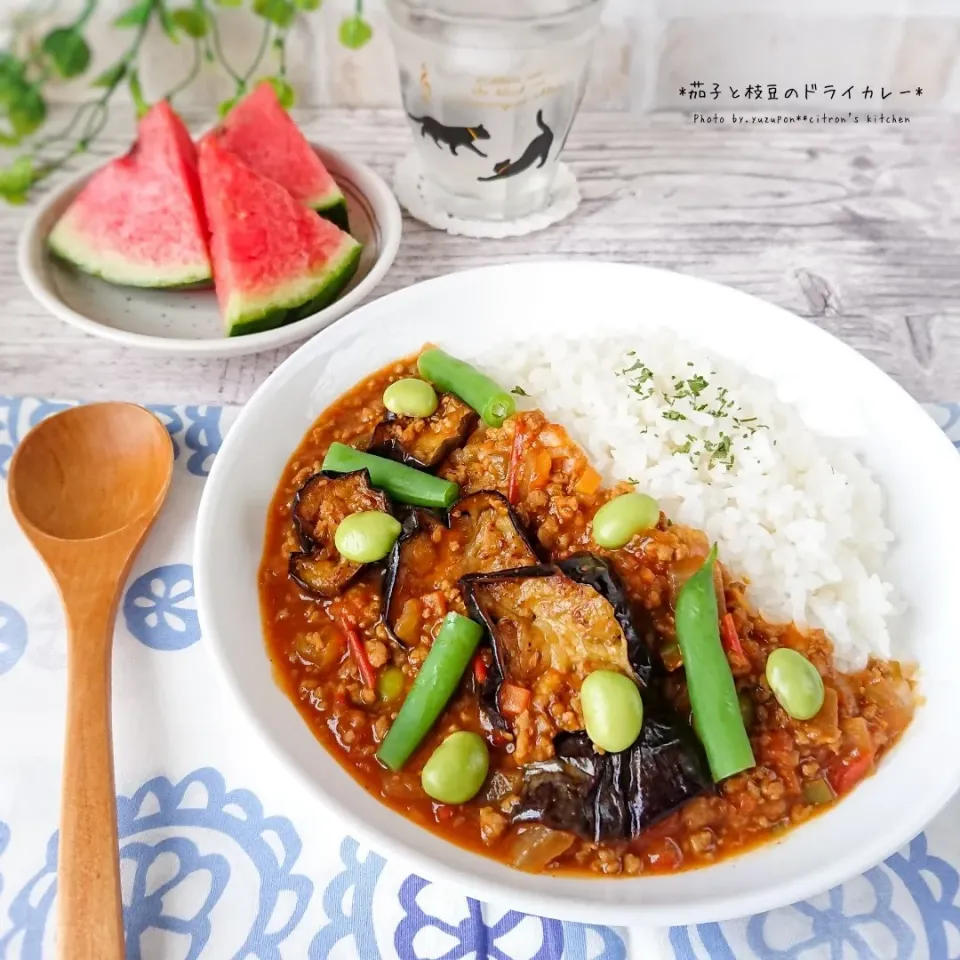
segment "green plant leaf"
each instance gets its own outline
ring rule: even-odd
[[[322,0],[295,0],[297,6],[301,11],[311,12],[320,8]]]
[[[8,52],[0,52],[0,77],[22,78],[25,70],[25,64],[18,58]]]
[[[143,95],[142,89],[137,71],[133,69],[129,71],[128,82],[130,91],[136,110],[136,114],[138,119],[145,115],[150,108]]]
[[[108,68],[96,77],[91,83],[92,86],[106,88],[110,88],[115,86],[122,80],[126,73],[127,65],[125,61],[121,61]]]
[[[296,15],[296,9],[290,0],[254,0],[253,9],[256,14],[273,23],[279,28],[284,29],[290,26]]]
[[[242,0],[213,0],[218,5],[222,7],[240,7],[242,4]]]
[[[24,83],[21,88],[9,102],[8,111],[8,116],[14,132],[18,137],[26,136],[35,131],[44,121],[46,117],[46,104],[38,88]]]
[[[0,193],[9,203],[22,203],[34,179],[33,160],[28,156],[19,156],[9,166],[0,169]]]
[[[355,50],[359,49],[369,42],[373,33],[371,26],[362,17],[354,16],[345,19],[341,22],[338,33],[341,44],[349,49]]]
[[[272,76],[264,78],[270,83],[274,90],[281,105],[285,109],[289,109],[294,105],[295,99],[295,92],[293,88],[285,78],[277,76]]]
[[[207,21],[204,12],[200,9],[184,7],[173,10],[171,14],[173,21],[182,32],[191,37],[199,39],[205,36],[207,32]]]
[[[234,97],[223,100],[218,106],[218,114],[221,119],[227,115],[237,102],[238,98],[237,97]]]
[[[138,27],[143,25],[148,19],[152,11],[153,7],[151,0],[139,0],[135,5],[116,18],[113,22],[113,26],[118,27]]]
[[[179,43],[179,37],[176,25],[165,3],[160,2],[157,7],[158,15],[162,28],[167,37],[174,43]]]
[[[4,108],[8,106],[11,101],[28,86],[23,77],[23,63],[14,57],[4,54],[0,54],[0,107]]]
[[[90,64],[91,51],[82,34],[72,27],[55,29],[46,35],[42,42],[42,49],[50,58],[60,75],[66,78],[71,78],[82,74]]]

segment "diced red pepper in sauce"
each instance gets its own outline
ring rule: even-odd
[[[488,674],[488,667],[484,659],[482,654],[478,654],[474,657],[473,664],[473,674],[478,683],[482,684],[486,681]]]
[[[828,770],[828,780],[835,794],[841,796],[847,793],[871,771],[874,757],[871,753],[858,756],[845,758],[835,762]]]
[[[365,685],[372,690],[376,685],[376,672],[371,663],[364,644],[356,630],[352,625],[346,624],[343,629],[346,636],[348,649],[357,666],[361,677]]]
[[[732,613],[727,613],[721,618],[720,625],[720,631],[721,641],[725,651],[737,655],[739,658],[744,656],[743,648],[739,638]]]

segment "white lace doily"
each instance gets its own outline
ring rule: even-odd
[[[421,162],[417,153],[411,152],[399,162],[394,173],[394,191],[401,205],[415,218],[428,225],[455,235],[483,238],[501,238],[524,235],[543,229],[569,216],[579,205],[580,195],[575,176],[564,163],[559,165],[548,206],[535,214],[508,221],[489,221],[458,218],[445,211],[441,200],[424,176]]]

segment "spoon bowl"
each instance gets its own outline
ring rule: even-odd
[[[87,540],[103,537],[125,527],[156,508],[169,485],[171,452],[169,437],[163,425],[148,411],[132,404],[110,403],[73,407],[38,424],[26,437],[16,453],[16,472],[11,468],[11,501],[19,519],[46,536],[62,540]]]
[[[9,466],[8,489],[12,513],[50,571],[61,596],[67,621],[67,713],[58,858],[58,935],[60,960],[123,960],[125,955],[122,916],[110,712],[111,652],[118,595],[134,556],[162,506],[172,475],[173,447],[165,427],[147,410],[127,403],[103,403],[68,409],[38,424],[20,443]]]

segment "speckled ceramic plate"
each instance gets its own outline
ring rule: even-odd
[[[279,328],[234,338],[225,337],[213,288],[190,290],[158,291],[116,286],[80,272],[52,257],[47,250],[47,237],[59,217],[95,170],[87,171],[44,200],[27,223],[20,238],[17,263],[24,282],[37,301],[58,318],[93,335],[128,346],[165,353],[204,356],[232,356],[260,352],[305,339],[344,315],[366,298],[380,282],[395,258],[401,235],[401,213],[396,200],[385,182],[372,169],[331,149],[313,145],[346,196],[351,232],[364,246],[359,268],[346,290],[333,304],[313,315]]]

